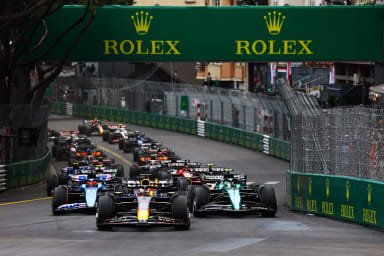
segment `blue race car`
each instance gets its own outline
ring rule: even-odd
[[[137,131],[134,134],[130,135],[128,135],[128,138],[121,138],[119,141],[119,149],[121,149],[126,153],[128,153],[133,152],[133,151],[135,147],[139,147],[140,148],[142,144],[147,143],[151,143],[152,141],[153,140],[149,138],[144,135],[144,133]]]
[[[82,174],[78,175],[72,175],[68,185],[60,185],[54,189],[52,203],[52,211],[54,215],[67,212],[69,211],[85,209],[94,211],[96,208],[96,203],[98,198],[100,194],[106,191],[113,190],[114,184],[119,182],[112,178],[112,174],[99,174],[93,175]]]

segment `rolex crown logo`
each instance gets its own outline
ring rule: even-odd
[[[133,21],[137,34],[142,35],[143,35],[147,34],[151,23],[151,21],[153,18],[153,16],[148,16],[149,14],[147,11],[144,16],[144,11],[140,11],[140,15],[139,12],[136,12],[136,16],[131,16],[131,18]]]
[[[268,13],[268,17],[266,16],[264,16],[265,22],[266,22],[269,34],[273,35],[277,35],[280,34],[281,29],[283,25],[284,21],[286,17],[284,16],[280,16],[282,15],[280,11],[277,16],[276,13],[278,12],[274,11],[273,12],[273,18],[271,12]]]

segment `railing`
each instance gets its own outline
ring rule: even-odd
[[[28,161],[26,161],[9,164],[5,166],[6,172],[6,189],[9,189],[17,187],[24,186],[36,183],[46,178],[48,171],[50,160],[50,151],[47,151],[43,157],[39,159]]]

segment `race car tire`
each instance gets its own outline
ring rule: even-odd
[[[79,134],[83,134],[86,135],[88,130],[88,128],[87,127],[83,125],[79,125],[78,128]]]
[[[104,141],[108,141],[110,136],[108,135],[110,135],[109,131],[104,131],[103,135],[102,136],[102,140]]]
[[[203,188],[208,190],[209,189],[200,185],[188,185],[187,189],[188,201],[190,212],[193,212],[193,202],[195,194],[195,191],[197,187],[203,187]]]
[[[133,153],[133,158],[135,162],[137,162],[139,157],[140,149],[141,148],[135,147],[134,146]]]
[[[123,147],[123,148],[124,153],[130,153],[131,152],[131,148],[129,143],[128,142],[124,142]]]
[[[64,212],[57,210],[57,206],[58,207],[61,205],[68,203],[67,192],[66,188],[63,186],[57,186],[59,187],[55,187],[53,194],[52,205],[52,211],[53,215],[57,215]]]
[[[99,230],[111,229],[111,227],[106,227],[103,223],[106,219],[113,218],[114,216],[114,205],[113,198],[110,194],[107,194],[100,196],[98,201],[97,210],[96,225]]]
[[[53,144],[51,148],[52,158],[56,158],[56,146],[54,145]]]
[[[207,213],[205,212],[200,212],[199,210],[200,208],[208,203],[209,203],[209,192],[202,186],[197,186],[196,188],[195,186],[194,193],[195,193],[193,203],[193,213],[195,217],[203,217],[207,216]]]
[[[68,179],[67,177],[63,175],[59,175],[57,179],[58,183],[58,185],[67,185],[68,183]]]
[[[189,229],[190,227],[190,218],[188,205],[187,196],[186,194],[178,194],[173,198],[172,217],[175,219],[183,222],[183,224],[177,225],[174,227],[177,229]]]
[[[179,177],[177,180],[177,188],[179,192],[182,191],[187,191],[188,187],[188,185],[191,183],[184,177]]]
[[[123,150],[124,146],[124,140],[122,140],[120,139],[118,144],[119,150]]]
[[[132,165],[130,168],[129,175],[130,178],[136,178],[139,174],[139,170],[136,165]]]
[[[53,193],[54,188],[58,186],[58,177],[55,175],[51,175],[47,177],[47,196],[52,196],[52,191]]]
[[[117,170],[116,175],[118,177],[124,177],[124,168],[121,164],[117,164],[116,167]]]
[[[113,144],[113,137],[111,136],[108,137],[108,142],[109,144]]]
[[[277,211],[277,203],[275,195],[275,192],[273,187],[265,186],[260,189],[261,201],[262,205],[266,206],[272,209],[273,210],[266,210],[261,212],[262,216],[267,217],[274,217]]]
[[[62,149],[58,149],[56,152],[56,159],[57,161],[61,161],[65,160],[65,153]]]
[[[156,175],[153,176],[156,177],[160,180],[170,180],[172,177],[170,173],[165,169],[161,169],[157,171],[156,170]]]

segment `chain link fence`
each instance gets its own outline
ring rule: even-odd
[[[311,98],[306,97],[299,93],[293,91],[282,82],[278,83],[278,89],[284,100],[291,115],[292,120],[291,139],[291,156],[290,169],[295,172],[345,176],[384,181],[384,106],[374,106],[370,107],[360,106],[353,106],[323,110],[319,108],[317,102],[313,102]]]
[[[289,111],[281,95],[271,95],[263,93],[249,93],[237,90],[231,90],[214,87],[207,87],[184,84],[158,82],[139,80],[104,78],[71,78],[58,78],[52,88],[52,92],[56,100],[63,100],[64,91],[68,92],[66,100],[74,103],[124,108],[131,110],[197,119],[198,105],[200,103],[200,114],[202,119],[211,122],[256,132],[285,140],[290,140],[289,121]],[[313,97],[302,94],[300,104],[305,106],[318,104]],[[187,102],[182,99],[187,97]]]
[[[298,172],[348,176],[360,178],[384,181],[384,108],[380,107],[374,107],[370,108],[361,106],[354,106],[354,107],[330,109],[325,112],[315,116],[306,115],[302,114],[293,116],[291,147],[291,170]]]

